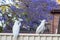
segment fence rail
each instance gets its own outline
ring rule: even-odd
[[[23,33],[19,34],[18,39],[16,40],[60,40],[60,34],[21,34]],[[11,33],[0,33],[0,40],[13,40],[13,34]]]

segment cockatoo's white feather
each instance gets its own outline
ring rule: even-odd
[[[14,37],[17,37],[18,36],[21,23],[20,24],[19,26],[19,21],[17,20],[15,20],[15,22],[13,26],[13,33]]]
[[[45,28],[45,24],[46,20],[42,20],[40,25],[37,27],[36,32],[37,34],[42,33],[44,32]]]
[[[21,24],[21,22],[22,20],[17,21],[19,20],[15,20],[15,22],[13,26],[13,30],[12,28],[14,39],[17,39],[19,32]]]

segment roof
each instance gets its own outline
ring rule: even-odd
[[[54,14],[60,14],[60,9],[55,9],[51,10],[51,13]]]
[[[60,14],[60,5],[56,6],[58,7],[54,7],[51,11],[51,14]]]

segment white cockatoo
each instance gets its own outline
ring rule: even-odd
[[[42,33],[44,32],[45,28],[45,26],[46,20],[42,20],[40,25],[37,27],[36,32],[37,34]]]
[[[19,20],[15,20],[15,22],[13,26],[13,30],[12,28],[14,40],[16,40],[18,36],[21,24],[21,21],[23,21],[23,19],[19,18]]]

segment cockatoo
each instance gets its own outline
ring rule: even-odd
[[[42,33],[44,32],[45,28],[45,26],[46,20],[42,20],[40,25],[37,27],[36,32],[37,34]]]
[[[2,22],[0,20],[0,27],[2,27]]]
[[[14,40],[16,40],[18,36],[21,24],[21,20],[22,21],[24,20],[19,18],[19,20],[15,20],[15,22],[13,26],[13,30],[12,28]]]

